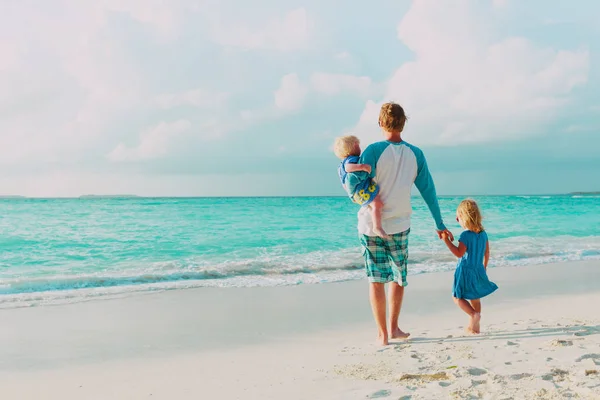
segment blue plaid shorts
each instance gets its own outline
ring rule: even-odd
[[[407,286],[408,239],[410,228],[406,231],[392,235],[387,239],[363,235],[359,235],[362,248],[362,252],[365,260],[365,267],[367,276],[370,282],[375,283],[381,283],[396,282],[402,286]]]

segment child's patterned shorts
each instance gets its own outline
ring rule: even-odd
[[[381,283],[396,282],[401,286],[407,286],[407,280],[408,240],[410,229],[403,232],[391,235],[388,239],[363,235],[359,235],[360,240],[362,247],[362,251],[365,261],[366,274],[370,282],[375,283]]]

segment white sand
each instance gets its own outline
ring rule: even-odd
[[[0,311],[0,394],[2,399],[359,399],[372,398],[407,399],[490,399],[567,398],[600,399],[600,263],[587,262],[512,269],[492,269],[489,276],[501,287],[498,292],[483,301],[482,336],[464,336],[462,328],[468,319],[450,300],[452,276],[448,273],[410,277],[401,321],[402,328],[412,332],[412,339],[382,348],[373,344],[375,333],[368,303],[365,282],[275,288],[186,290],[70,305]]]

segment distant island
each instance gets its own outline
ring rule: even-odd
[[[584,195],[582,196],[589,195],[600,195],[600,191],[594,191],[592,192],[573,192],[569,194],[572,195]]]
[[[27,197],[19,195],[0,195],[0,199],[26,199]]]
[[[138,198],[141,196],[133,195],[95,195],[91,194],[93,195],[83,195],[78,198],[81,199],[123,199],[134,198]]]

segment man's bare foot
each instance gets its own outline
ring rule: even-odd
[[[480,332],[480,326],[481,314],[479,313],[475,313],[473,316],[473,323],[472,327],[474,332],[477,334],[481,333]]]
[[[477,332],[475,332],[472,328],[468,327],[465,330],[466,333],[470,335],[475,335],[479,333]]]
[[[389,344],[387,334],[385,333],[379,333],[378,336],[377,342],[382,346],[386,346]]]
[[[381,238],[385,239],[389,238],[389,236],[382,228],[374,227],[373,232],[374,230],[375,235]]]
[[[411,333],[406,333],[401,330],[400,328],[396,327],[396,328],[392,330],[391,335],[390,335],[392,339],[405,339],[409,338],[410,334]]]

